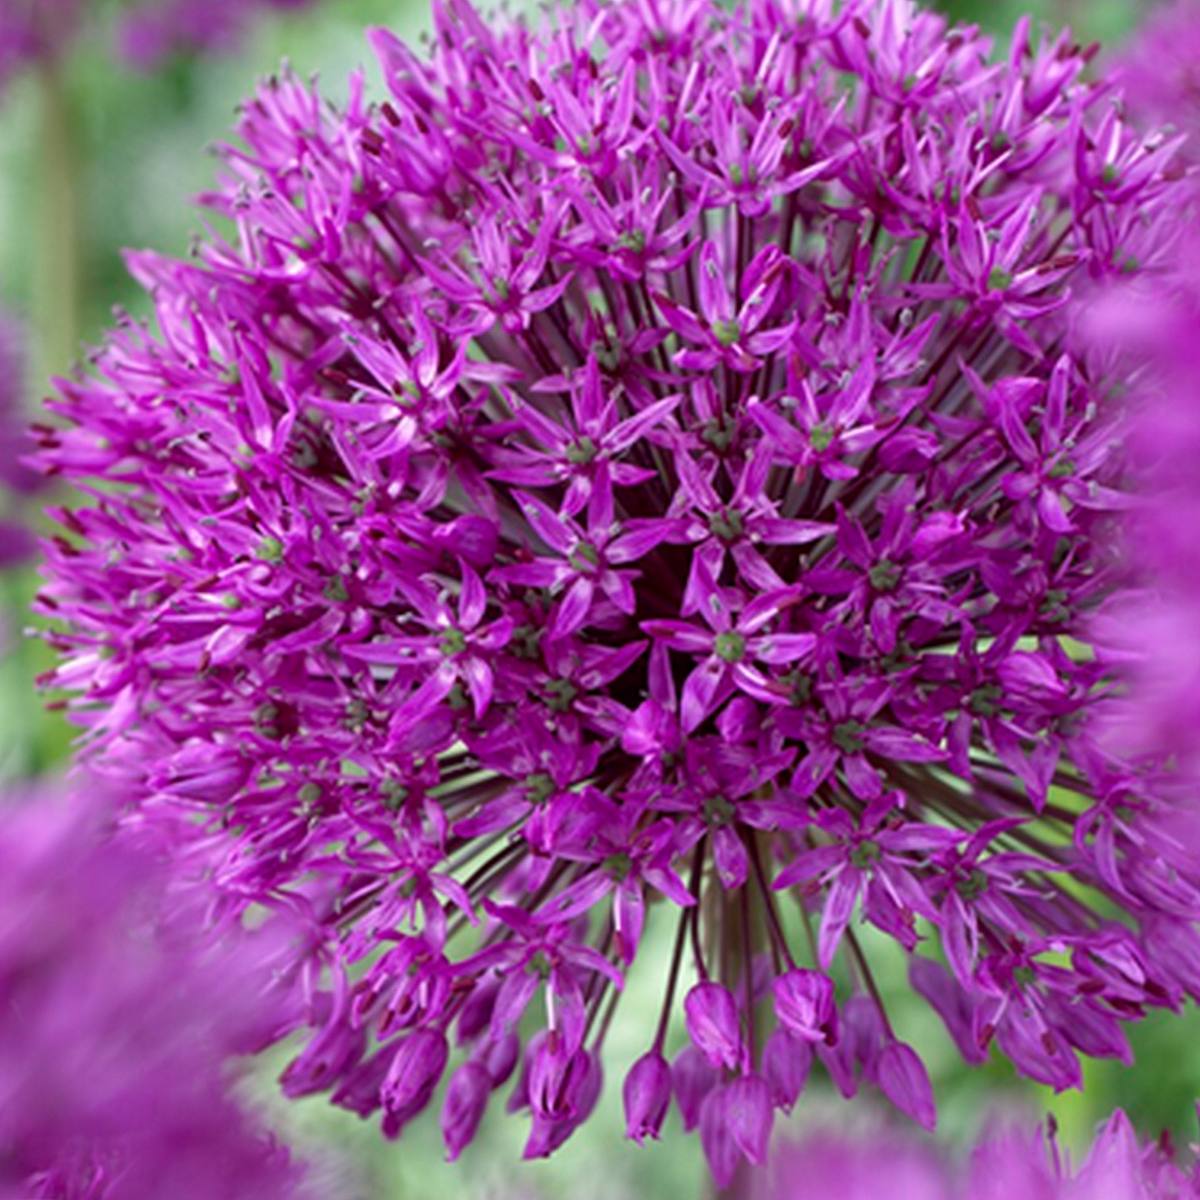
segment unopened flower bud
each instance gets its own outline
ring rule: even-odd
[[[781,1023],[797,1036],[807,1041],[822,1041],[831,1044],[837,1040],[837,1014],[832,980],[822,972],[797,968],[776,978],[773,983],[776,1015]]]
[[[713,1066],[737,1069],[743,1064],[746,1054],[737,1006],[731,993],[723,985],[709,981],[695,985],[685,999],[685,1015],[688,1032],[693,1042]]]
[[[893,1104],[926,1129],[933,1130],[936,1124],[936,1107],[931,1084],[926,1069],[920,1058],[909,1045],[893,1040],[879,1053],[875,1068],[879,1087]]]
[[[455,1161],[463,1149],[474,1137],[492,1091],[492,1081],[487,1069],[481,1063],[471,1060],[459,1067],[450,1078],[441,1114],[441,1127],[449,1161]]]
[[[625,1079],[623,1093],[627,1136],[641,1144],[646,1137],[657,1139],[670,1104],[672,1081],[670,1067],[660,1052],[654,1050],[641,1057],[630,1070]]]
[[[397,1136],[404,1124],[427,1105],[446,1065],[449,1049],[444,1035],[430,1029],[421,1029],[406,1037],[399,1043],[380,1089],[380,1097],[386,1111],[385,1130],[390,1136]]]
[[[699,1124],[703,1102],[708,1094],[721,1081],[719,1072],[696,1046],[690,1045],[683,1048],[672,1063],[671,1069],[673,1090],[680,1112],[685,1131],[692,1131]]]

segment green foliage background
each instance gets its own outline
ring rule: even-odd
[[[47,134],[43,115],[44,93],[35,78],[18,79],[0,98],[0,306],[28,318],[30,365],[26,383],[31,405],[43,394],[47,375],[69,369],[70,346],[99,340],[116,304],[142,314],[147,305],[124,274],[119,249],[136,245],[183,255],[200,224],[186,200],[212,181],[206,145],[227,135],[235,105],[258,77],[286,57],[301,74],[320,73],[330,97],[341,97],[348,69],[365,64],[378,95],[379,84],[367,56],[362,27],[379,22],[416,38],[429,22],[424,0],[330,0],[307,12],[262,20],[240,53],[233,57],[176,61],[157,74],[134,74],[115,65],[106,48],[117,2],[96,5],[97,27],[81,40],[60,73],[71,151],[68,171],[46,172]],[[434,1108],[393,1146],[382,1141],[375,1125],[329,1108],[321,1099],[283,1106],[271,1085],[284,1053],[245,1081],[285,1133],[366,1198],[520,1196],[571,1197],[575,1200],[651,1195],[701,1196],[705,1186],[697,1141],[671,1122],[660,1145],[642,1150],[622,1142],[620,1084],[625,1068],[644,1050],[662,992],[667,931],[651,919],[649,942],[637,963],[610,1038],[606,1089],[597,1115],[548,1163],[521,1164],[524,1121],[503,1115],[498,1097],[476,1142],[454,1167],[443,1164]],[[995,1107],[1028,1106],[1054,1111],[1068,1145],[1081,1146],[1099,1118],[1121,1103],[1149,1135],[1168,1128],[1183,1141],[1194,1135],[1193,1101],[1200,1092],[1200,1022],[1194,1012],[1151,1019],[1133,1033],[1139,1065],[1132,1071],[1110,1063],[1089,1065],[1085,1092],[1057,1096],[1019,1081],[998,1060],[981,1070],[964,1069],[936,1018],[906,990],[899,953],[866,930],[873,962],[880,961],[889,1011],[899,1032],[926,1054],[939,1096],[942,1135],[963,1143]],[[19,635],[37,578],[32,570],[0,577],[0,600],[10,631],[0,676],[0,776],[26,777],[55,771],[69,750],[70,729],[35,698],[34,676],[50,664],[44,647]],[[1081,39],[1117,44],[1148,9],[1132,0],[944,0],[949,13],[1002,34],[1024,10],[1052,23],[1069,22]],[[69,189],[80,216],[74,259],[79,283],[77,306],[48,280],[47,251],[63,253],[63,231],[46,223],[60,212],[46,188]],[[797,1129],[818,1122],[859,1125],[888,1116],[831,1098],[826,1082],[815,1076],[793,1122]]]

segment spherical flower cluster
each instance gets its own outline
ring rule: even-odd
[[[126,321],[55,405],[70,427],[44,436],[46,465],[90,489],[89,502],[61,514],[42,599],[91,761],[139,797],[138,818],[200,839],[229,905],[289,907],[309,927],[294,968],[314,1033],[282,1079],[289,1095],[324,1092],[395,1136],[439,1091],[450,1157],[469,1142],[496,1089],[515,1078],[507,1107],[531,1113],[528,1156],[549,1154],[590,1114],[601,1085],[599,1052],[629,970],[662,975],[662,1015],[622,1085],[631,1138],[655,1137],[673,1104],[702,1139],[718,1180],[765,1155],[775,1109],[791,1109],[817,1060],[847,1096],[870,1084],[924,1126],[936,1121],[928,1074],[881,1002],[863,921],[911,957],[911,978],[971,1063],[998,1047],[1023,1073],[1060,1089],[1080,1084],[1080,1054],[1130,1058],[1123,1023],[1200,991],[1200,866],[1179,835],[1183,812],[1159,766],[1115,757],[1093,728],[1118,691],[1120,665],[1089,642],[1092,616],[1126,584],[1114,540],[1127,508],[1124,405],[1103,357],[1071,350],[1072,297],[1118,274],[1159,270],[1175,208],[1171,142],[1127,129],[1112,91],[1085,78],[1092,51],[1018,27],[1008,55],[902,0],[762,0],[731,12],[717,4],[582,0],[533,26],[487,22],[460,0],[438,4],[428,60],[376,30],[389,99],[369,106],[357,76],[341,110],[285,72],[246,104],[212,208],[221,225],[187,264],[138,253],[129,262],[157,305],[158,334]],[[636,962],[649,921],[671,928],[670,962]],[[689,1043],[669,1065],[666,1042],[682,1025]]]
[[[43,797],[35,804],[4,796],[5,820],[0,839],[0,994],[5,1018],[0,1023],[0,1195],[7,1200],[160,1200],[168,1196],[182,1200],[294,1200],[309,1193],[283,1149],[256,1130],[229,1096],[222,1065],[246,1038],[261,1038],[260,996],[269,982],[255,946],[232,943],[215,958],[199,941],[198,915],[170,898],[161,866],[146,850],[106,836],[104,804],[79,798]]]
[[[1102,1125],[1082,1164],[1075,1168],[1056,1142],[1053,1120],[1047,1132],[1024,1130],[1014,1125],[997,1126],[977,1142],[965,1168],[893,1133],[854,1137],[830,1132],[815,1133],[798,1143],[782,1147],[773,1159],[772,1200],[876,1200],[883,1195],[905,1200],[1007,1200],[1018,1195],[1043,1200],[1189,1200],[1200,1195],[1200,1173],[1194,1161],[1183,1163],[1166,1140],[1142,1145],[1124,1113],[1118,1110]]]

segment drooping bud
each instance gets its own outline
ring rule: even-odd
[[[552,1046],[552,1039],[547,1039],[531,1054],[528,1088],[530,1106],[536,1116],[553,1121],[565,1120],[576,1116],[580,1107],[581,1090],[589,1069],[589,1055],[581,1049],[568,1054]]]
[[[813,1058],[813,1053],[811,1044],[788,1029],[778,1028],[768,1037],[763,1051],[762,1068],[771,1092],[772,1103],[786,1112],[790,1112],[806,1084]]]
[[[739,1160],[739,1150],[727,1120],[721,1087],[710,1090],[701,1107],[699,1120],[701,1143],[712,1174],[717,1187],[723,1189],[731,1182]]]
[[[441,1128],[447,1151],[447,1160],[453,1162],[474,1137],[492,1091],[492,1079],[484,1064],[471,1060],[459,1067],[450,1078],[441,1114]]]
[[[811,1042],[821,1041],[832,1045],[837,1039],[837,1016],[833,983],[824,972],[797,968],[777,977],[773,983],[776,1015],[781,1023],[798,1037]]]
[[[701,1141],[715,1181],[722,1188],[728,1186],[736,1169],[739,1158],[744,1156],[751,1163],[760,1164],[765,1161],[771,1133],[773,1114],[769,1086],[759,1074],[747,1074],[714,1088],[707,1096],[702,1106],[700,1118]]]
[[[671,1066],[672,1085],[685,1131],[690,1132],[699,1124],[704,1100],[720,1080],[719,1072],[696,1047],[688,1045],[678,1054]]]
[[[445,1067],[448,1056],[448,1046],[444,1035],[433,1030],[421,1029],[405,1038],[399,1043],[380,1089],[380,1095],[385,1111],[383,1128],[386,1136],[397,1137],[405,1123],[427,1106]]]
[[[511,1075],[520,1055],[520,1042],[516,1033],[509,1033],[498,1039],[490,1039],[478,1046],[475,1053],[478,1060],[488,1071],[494,1088],[502,1086]]]
[[[564,1091],[568,1099],[563,1109],[569,1114],[561,1118],[540,1115],[535,1109],[529,1138],[523,1152],[523,1158],[528,1159],[548,1156],[561,1145],[579,1125],[589,1117],[595,1106],[603,1083],[603,1075],[597,1055],[580,1049],[572,1055],[568,1070],[568,1077]]]
[[[760,1166],[766,1159],[773,1121],[773,1109],[769,1087],[765,1079],[756,1072],[735,1079],[721,1087],[721,1102],[725,1121],[738,1147],[750,1162]]]
[[[876,1071],[879,1054],[887,1039],[877,1004],[871,997],[856,994],[848,1000],[842,1009],[839,1038],[833,1047],[815,1042],[816,1051],[842,1095],[849,1098],[856,1094],[859,1078],[872,1082],[876,1080]]]
[[[341,1083],[331,1096],[332,1103],[365,1118],[379,1108],[381,1103],[381,1086],[392,1062],[392,1048],[388,1046],[364,1059],[344,1077]]]
[[[875,1068],[879,1087],[893,1104],[931,1132],[936,1127],[936,1106],[930,1081],[923,1062],[911,1047],[899,1041],[892,1041],[879,1053]]]
[[[738,1070],[746,1058],[746,1050],[742,1034],[737,1006],[731,993],[721,984],[708,981],[694,985],[685,1000],[685,1015],[688,1032],[693,1042],[713,1066]]]
[[[353,1028],[343,1020],[336,1020],[326,1025],[308,1044],[298,1057],[287,1066],[280,1077],[281,1088],[285,1096],[292,1098],[313,1094],[325,1090],[351,1070],[361,1057],[365,1048],[366,1038],[363,1030]]]
[[[641,1057],[630,1070],[625,1079],[623,1093],[627,1136],[641,1144],[646,1137],[657,1139],[670,1104],[672,1081],[671,1069],[661,1053],[655,1050]]]
[[[493,978],[478,982],[471,990],[459,1014],[456,1024],[456,1041],[458,1045],[465,1045],[481,1034],[490,1022],[500,983]]]

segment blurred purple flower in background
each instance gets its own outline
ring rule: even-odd
[[[0,88],[4,87],[15,74],[31,64],[54,60],[70,43],[81,12],[86,7],[85,0],[4,0],[0,7]]]
[[[269,938],[228,939],[216,956],[203,949],[197,904],[173,895],[162,866],[150,851],[109,835],[105,805],[80,787],[76,797],[6,798],[0,846],[0,1183],[0,1195],[25,1200],[31,1197],[135,1200],[296,1197],[307,1194],[302,1175],[280,1146],[256,1130],[231,1097],[224,1066],[232,1054],[245,1051],[262,1038],[263,994],[271,986]]]
[[[226,52],[237,48],[257,10],[292,10],[305,7],[313,0],[137,0],[119,15],[116,50],[125,61],[142,69],[153,68],[170,55],[181,53]],[[0,89],[25,66],[55,61],[69,46],[84,20],[93,15],[96,5],[84,0],[1,0],[0,5]]]
[[[1124,1113],[1118,1110],[1099,1130],[1083,1162],[1076,1168],[1056,1142],[1052,1120],[1048,1135],[1010,1123],[996,1124],[973,1146],[968,1163],[959,1164],[930,1146],[885,1130],[849,1135],[843,1132],[817,1131],[798,1143],[781,1145],[772,1159],[772,1186],[762,1192],[773,1200],[889,1200],[1011,1200],[1014,1196],[1035,1200],[1180,1200],[1200,1196],[1200,1177],[1191,1152],[1183,1163],[1168,1142],[1141,1144]]]
[[[287,908],[307,929],[292,966],[313,1039],[282,1076],[289,1096],[323,1091],[394,1136],[431,1101],[454,1054],[441,1122],[452,1157],[470,1141],[493,1090],[516,1078],[507,1106],[532,1116],[527,1156],[550,1154],[590,1114],[602,1083],[599,1052],[649,918],[675,926],[660,1018],[624,1087],[630,1137],[655,1137],[672,1102],[701,1138],[718,1181],[765,1156],[775,1109],[794,1105],[815,1056],[847,1097],[869,1084],[923,1126],[937,1118],[926,1068],[883,1010],[858,925],[867,921],[910,955],[912,986],[936,1009],[970,1063],[997,1047],[1025,1074],[1059,1089],[1081,1083],[1079,1054],[1131,1058],[1122,1024],[1200,992],[1200,871],[1169,774],[1145,757],[1120,758],[1096,732],[1119,701],[1125,663],[1092,638],[1095,613],[1133,588],[1116,546],[1129,511],[1127,417],[1105,355],[1070,350],[1074,296],[1125,272],[1158,277],[1179,219],[1174,142],[1126,127],[1112,89],[1081,78],[1093,51],[1017,29],[1006,61],[991,63],[989,42],[900,0],[764,0],[745,8],[585,2],[544,16],[544,27],[490,23],[454,0],[438,4],[429,62],[383,31],[373,33],[390,99],[367,106],[358,75],[342,110],[285,71],[247,103],[210,208],[235,231],[187,264],[135,253],[130,266],[155,299],[159,333],[126,320],[54,405],[71,427],[42,433],[47,468],[91,490],[91,503],[59,511],[42,604],[89,761],[137,800],[138,818],[210,857],[226,906]],[[681,1016],[692,1043],[664,1075],[664,1045]]]
[[[1113,68],[1114,77],[1120,82],[1131,115],[1148,126],[1168,125],[1188,134],[1190,140],[1183,148],[1184,155],[1193,162],[1200,156],[1200,144],[1196,139],[1200,132],[1200,4],[1195,0],[1168,0],[1149,9],[1139,26],[1130,45],[1124,48]]]
[[[122,58],[133,65],[145,69],[153,68],[170,55],[179,53],[226,52],[237,48],[257,10],[295,10],[307,6],[313,0],[137,0],[128,13],[122,15],[118,29],[118,50]]]
[[[1200,315],[1200,199],[1195,176],[1200,132],[1200,5],[1191,0],[1165,5],[1150,17],[1115,65],[1131,119],[1146,128],[1168,121],[1188,135],[1171,169],[1183,177],[1179,229],[1167,273],[1151,280],[1136,276],[1124,286],[1107,289],[1086,327],[1088,334],[1110,349],[1115,358],[1128,364],[1129,402],[1136,414],[1132,436],[1142,498],[1127,540],[1131,558],[1146,590],[1117,597],[1102,609],[1095,627],[1096,637],[1130,660],[1134,685],[1114,724],[1131,745],[1175,755],[1191,784],[1200,779],[1200,753],[1195,732],[1200,726],[1200,508]]]
[[[1200,520],[1200,357],[1196,352],[1200,331],[1200,237],[1192,230],[1176,249],[1172,273],[1153,288],[1139,282],[1110,291],[1095,308],[1089,323],[1097,340],[1115,346],[1114,352],[1152,361],[1152,369],[1130,373],[1130,403],[1137,415],[1131,434],[1135,473],[1140,479],[1142,496],[1126,538],[1132,563],[1145,587],[1112,597],[1098,612],[1092,634],[1115,657],[1124,657],[1132,684],[1125,701],[1110,717],[1116,745],[1173,756],[1181,779],[1193,785],[1200,776],[1200,748],[1194,733],[1200,726],[1200,549],[1196,534]],[[1198,197],[1193,193],[1186,206],[1194,221]]]

